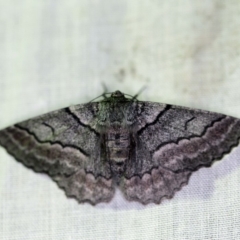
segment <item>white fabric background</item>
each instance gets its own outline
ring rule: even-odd
[[[133,95],[143,86],[149,87],[141,94],[140,99],[181,105],[214,111],[240,117],[240,0],[194,0],[143,0],[119,1],[78,0],[6,1],[0,0],[0,129],[15,123],[60,108],[89,101],[103,92],[102,83],[106,85],[110,91],[119,90]],[[35,173],[17,162],[1,147],[0,152],[0,239],[131,239],[240,239],[240,146],[210,168],[205,168],[193,174],[188,185],[178,192],[172,200],[166,200],[160,205],[153,204],[145,206],[124,201],[119,193],[110,204],[101,204],[95,207],[88,204],[78,204],[75,200],[66,198],[64,192],[47,176]]]

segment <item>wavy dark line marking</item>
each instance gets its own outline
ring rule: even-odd
[[[172,105],[168,104],[167,104],[165,108],[158,114],[153,122],[147,124],[142,128],[140,130],[139,129],[137,133],[140,135],[142,134],[142,132],[150,126],[155,124],[167,111],[171,109]]]
[[[75,119],[77,123],[82,126],[87,128],[91,131],[93,132],[98,136],[100,135],[96,130],[90,127],[90,126],[83,123],[81,121],[78,117],[79,116],[77,116],[71,111],[69,107],[68,107],[64,109],[67,114],[73,117],[74,121]]]
[[[175,141],[170,141],[162,143],[157,146],[155,150],[151,151],[151,155],[152,154],[157,151],[161,148],[168,144],[172,144],[173,143],[178,145],[181,140],[189,140],[190,142],[191,138],[192,138],[196,137],[201,138],[203,137],[208,129],[214,125],[214,123],[222,121],[223,119],[227,117],[228,116],[224,116],[222,117],[221,117],[211,122],[211,124],[207,125],[204,129],[202,133],[198,135],[196,134],[194,134],[188,137],[180,137]]]
[[[197,117],[193,117],[191,118],[185,122],[184,129],[187,130],[187,126],[190,122],[196,118]]]
[[[14,127],[15,127],[26,132],[30,135],[34,137],[37,142],[42,143],[49,143],[51,145],[57,144],[61,146],[63,148],[69,147],[75,149],[79,151],[83,154],[88,157],[91,155],[89,154],[79,147],[75,145],[69,144],[64,144],[60,141],[43,141],[38,138],[36,134],[32,132],[28,129],[19,125],[20,124],[15,124]]]
[[[200,164],[193,169],[191,168],[185,168],[181,170],[173,171],[176,173],[187,171],[191,171],[194,172],[201,168],[202,167],[211,167],[212,164],[216,161],[218,161],[222,159],[224,155],[229,154],[232,150],[234,148],[237,146],[238,146],[240,139],[240,135],[232,145],[230,145],[228,149],[222,152],[220,156],[215,158],[213,157],[211,157],[208,163],[204,163]]]
[[[55,135],[55,130],[52,126],[45,122],[42,122],[42,124],[50,128],[52,132],[52,135]]]

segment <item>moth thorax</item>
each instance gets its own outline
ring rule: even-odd
[[[115,163],[120,165],[128,159],[129,155],[130,143],[129,138],[129,134],[125,132],[120,132],[112,131],[114,132],[109,132],[106,136],[106,144],[108,155],[109,160],[115,162]]]

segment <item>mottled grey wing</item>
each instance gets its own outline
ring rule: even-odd
[[[209,167],[214,160],[220,159],[234,147],[238,144],[240,135],[240,120],[235,118],[216,113],[200,110],[191,109],[182,107],[152,103],[139,102],[141,108],[148,112],[147,117],[150,112],[155,113],[155,117],[150,121],[147,119],[143,120],[144,110],[137,122],[139,127],[135,135],[137,140],[136,147],[136,159],[138,172],[134,171],[136,166],[129,171],[122,184],[122,189],[125,195],[128,200],[136,200],[145,204],[151,202],[160,203],[162,197],[171,198],[177,190],[180,190],[183,185],[187,184],[189,178],[192,172],[197,170],[201,167]]]
[[[20,123],[0,131],[0,144],[19,161],[38,172],[42,172],[46,173],[56,181],[60,187],[64,189],[67,195],[75,197],[80,202],[88,201],[94,204],[103,201],[109,201],[113,197],[114,191],[110,178],[110,170],[107,165],[102,165],[100,157],[100,143],[99,134],[90,125],[94,123],[95,117],[95,102],[90,104],[78,105],[49,113]]]

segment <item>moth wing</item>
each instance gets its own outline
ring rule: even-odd
[[[138,129],[135,135],[136,141],[136,160],[138,163],[139,175],[133,168],[123,180],[122,185],[122,189],[125,195],[128,200],[136,200],[145,204],[151,202],[160,203],[163,197],[171,198],[177,190],[187,183],[191,173],[197,170],[201,167],[209,167],[215,160],[219,160],[235,146],[238,144],[240,136],[240,120],[236,118],[217,113],[189,108],[146,102],[140,102],[141,108],[150,109],[155,114],[154,118],[150,121],[146,119],[144,125],[144,111],[142,112],[140,124],[137,122]]]
[[[96,106],[95,102],[90,104],[78,105],[48,113],[14,125],[0,131],[0,144],[12,155],[20,162],[38,172],[43,172],[48,174],[51,178],[57,182],[60,187],[64,189],[67,195],[74,197],[80,202],[88,201],[93,204],[103,201],[108,201],[113,197],[114,191],[110,178],[110,171],[107,165],[102,165],[100,157],[100,140],[98,132],[94,128]]]

